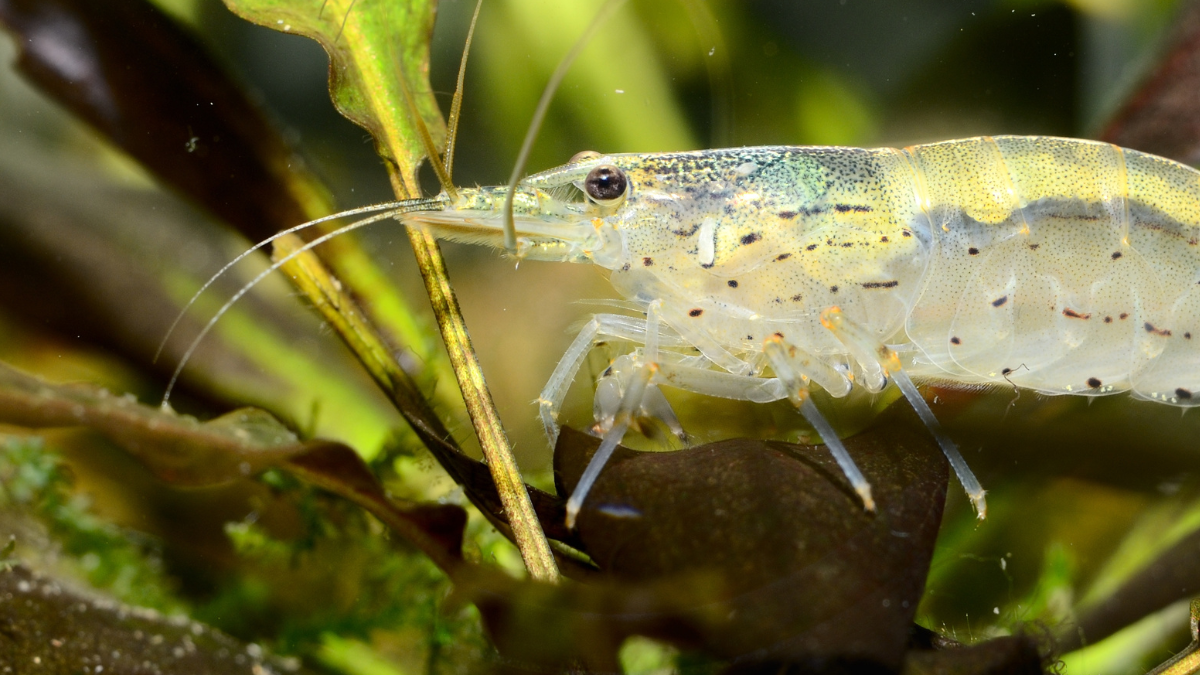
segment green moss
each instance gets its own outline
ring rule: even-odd
[[[73,492],[69,478],[56,455],[38,438],[10,438],[0,441],[0,507],[33,517],[43,523],[79,575],[94,587],[107,592],[123,602],[167,612],[178,612],[184,607],[172,592],[172,585],[163,572],[161,561],[152,541],[133,532],[124,530],[102,520],[92,513],[88,499]],[[0,558],[8,560],[12,553],[7,546]]]
[[[432,672],[454,670],[466,663],[478,663],[488,649],[474,607],[447,614],[440,605],[450,590],[449,580],[424,556],[402,544],[394,543],[379,523],[354,507],[310,492],[299,496],[304,531],[284,540],[256,522],[231,523],[225,527],[239,558],[238,569],[215,597],[196,612],[199,618],[240,636],[272,636],[278,652],[308,654],[336,668],[345,649],[377,651],[376,659],[387,663],[390,654],[405,654],[396,665],[400,672],[416,669]],[[396,642],[403,643],[404,649],[394,649]]]

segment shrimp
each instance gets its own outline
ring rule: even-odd
[[[649,418],[688,439],[660,387],[753,402],[790,401],[823,440],[867,510],[875,510],[871,487],[810,395],[814,386],[841,400],[857,387],[874,394],[894,383],[930,429],[981,519],[986,516],[986,493],[914,384],[1017,387],[1048,395],[1102,396],[1131,391],[1137,397],[1185,408],[1200,404],[1200,350],[1191,343],[1200,330],[1200,173],[1177,162],[1099,142],[1036,136],[980,137],[894,149],[768,146],[671,153],[578,154],[562,166],[516,181],[554,83],[547,87],[509,187],[454,188],[446,176],[439,196],[357,209],[289,229],[282,235],[329,219],[370,212],[376,214],[318,238],[272,265],[222,307],[188,349],[183,362],[219,317],[252,285],[299,254],[339,234],[391,217],[443,239],[504,248],[520,259],[592,263],[607,269],[615,289],[636,309],[635,315],[593,314],[558,363],[538,398],[539,416],[551,445],[557,440],[562,402],[594,345],[613,338],[636,345],[602,374],[594,396],[595,428],[604,438],[567,503],[567,524],[572,527],[594,481],[626,432]],[[559,81],[579,45],[551,79]]]
[[[600,378],[594,408],[604,441],[567,504],[572,523],[607,457],[638,417],[658,418],[683,437],[659,386],[675,387],[707,395],[760,402],[789,398],[823,438],[867,509],[874,509],[869,486],[808,394],[814,384],[839,399],[858,386],[875,393],[894,382],[934,434],[981,518],[987,513],[984,491],[920,394],[913,381],[968,385],[1013,385],[1047,395],[1103,396],[1130,391],[1137,397],[1186,408],[1200,403],[1200,300],[1200,173],[1177,162],[1099,142],[1047,137],[994,136],[950,141],[904,148],[761,147],[658,154],[579,154],[569,164],[525,178],[513,196],[518,257],[529,259],[592,263],[608,269],[617,292],[642,309],[645,317],[596,313],[560,360],[539,398],[540,417],[553,444],[564,395],[595,342],[615,337],[638,346]],[[399,217],[407,225],[425,227],[439,238],[503,247],[505,187],[483,187],[437,198],[445,208],[410,212]]]

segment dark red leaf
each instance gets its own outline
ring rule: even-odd
[[[32,81],[169,184],[256,240],[308,219],[294,188],[312,189],[315,184],[298,169],[302,164],[262,113],[212,59],[196,39],[145,0],[0,0],[0,20],[14,35],[21,51],[17,66]]]
[[[1175,25],[1175,29],[1161,58],[1099,134],[1100,139],[1122,146],[1156,154],[1190,164],[1200,163],[1200,3],[1187,3]]]
[[[594,487],[579,518],[578,530],[586,551],[605,573],[623,581],[643,583],[688,574],[707,574],[720,580],[724,590],[719,598],[697,598],[697,603],[716,603],[725,622],[703,638],[708,648],[718,656],[755,662],[808,663],[831,660],[899,668],[914,614],[921,596],[943,509],[948,474],[946,460],[908,406],[897,405],[883,415],[873,429],[846,440],[847,447],[872,485],[879,512],[867,514],[825,448],[740,439],[666,453],[641,453],[620,449]],[[556,473],[566,494],[598,445],[597,439],[564,429],[556,454]]]

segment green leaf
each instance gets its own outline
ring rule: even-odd
[[[341,113],[370,132],[375,139],[380,154],[400,177],[411,197],[418,193],[416,170],[425,153],[413,109],[419,112],[419,118],[439,147],[445,143],[445,124],[428,82],[429,46],[437,4],[430,0],[416,0],[404,3],[349,0],[225,0],[230,9],[249,21],[284,32],[303,35],[317,40],[331,57],[330,92],[335,104]]]

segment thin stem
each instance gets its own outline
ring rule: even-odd
[[[408,230],[410,240],[461,391],[523,560],[531,577],[537,580],[556,583],[559,577],[558,569],[529,497],[488,389],[445,267],[444,260],[435,239],[423,229],[411,226]]]
[[[455,92],[452,101],[448,120],[447,143],[444,162],[446,177],[452,181],[453,176],[453,165],[459,125],[464,88],[466,68],[476,26],[483,0],[478,0],[471,21],[465,43],[458,73]]]

